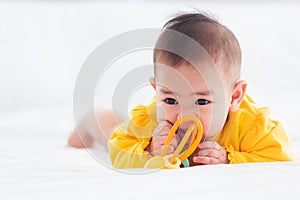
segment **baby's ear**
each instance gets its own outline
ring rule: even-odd
[[[240,80],[235,84],[232,95],[231,94],[231,99],[230,112],[234,112],[238,110],[242,102],[245,95],[245,93],[247,86],[247,82],[243,80]]]
[[[155,91],[156,89],[156,85],[154,76],[153,78],[152,76],[149,80],[150,83],[154,89]]]

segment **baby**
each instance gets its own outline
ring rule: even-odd
[[[175,122],[184,116],[196,116],[200,121],[203,128],[203,137],[197,148],[188,160],[190,166],[204,164],[229,164],[251,162],[289,161],[294,160],[289,139],[280,123],[269,118],[269,108],[258,108],[250,97],[245,92],[248,85],[244,80],[240,80],[241,52],[237,39],[229,29],[212,18],[202,13],[185,13],[174,17],[166,23],[157,41],[154,51],[154,77],[150,78],[150,82],[156,93],[155,97],[148,106],[137,105],[131,112],[131,118],[116,128],[111,111],[99,112],[98,120],[103,126],[110,138],[108,142],[108,148],[112,165],[116,168],[142,168],[148,160],[157,155],[161,155],[168,135]],[[103,139],[94,137],[88,126],[83,123],[76,128],[84,133],[80,140],[76,129],[69,138],[69,145],[77,147],[90,147],[95,140],[103,141]],[[194,122],[184,122],[180,126],[170,144],[167,154],[173,154],[187,129]]]

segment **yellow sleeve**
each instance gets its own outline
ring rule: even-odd
[[[109,154],[113,167],[120,169],[123,168],[143,168],[146,162],[152,157],[145,149],[149,144],[152,136],[153,131],[157,125],[156,121],[152,119],[154,105],[150,104],[148,107],[139,105],[134,108],[131,112],[131,118],[128,122],[124,122],[121,126],[115,129],[112,135],[109,140],[108,145]]]
[[[238,117],[232,117],[237,118],[230,122],[233,126],[239,123],[238,128],[231,128],[232,133],[228,130],[228,134],[233,134],[237,135],[235,137],[231,137],[231,141],[227,141],[226,148],[228,154],[228,158],[231,164],[237,163],[256,162],[267,162],[286,161],[290,161],[294,160],[293,154],[291,149],[291,145],[289,139],[282,126],[280,122],[273,120],[269,118],[269,108],[260,108],[255,111],[255,116],[252,111],[252,113],[243,112],[237,113]]]
[[[118,169],[125,168],[143,168],[144,164],[152,157],[148,154],[148,152],[144,150],[148,145],[150,140],[137,138],[129,135],[124,132],[119,128],[117,128],[114,132],[109,141],[108,144],[109,155],[112,163],[113,167]]]
[[[273,125],[273,127],[269,130],[264,130],[260,129],[260,131],[267,131],[265,132],[260,132],[259,137],[257,137],[255,131],[247,134],[240,143],[241,149],[237,152],[233,146],[234,145],[228,145],[226,149],[228,153],[228,158],[231,164],[237,163],[256,162],[265,162],[288,161],[293,161],[294,157],[291,149],[291,145],[288,138],[283,129],[280,123]]]

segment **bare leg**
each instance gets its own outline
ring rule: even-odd
[[[119,115],[114,117],[112,110],[98,109],[100,110],[97,110],[95,115],[94,111],[90,112],[77,126],[71,133],[69,137],[68,142],[69,146],[77,148],[90,148],[94,146],[95,142],[106,146],[107,141],[110,136],[112,133],[113,129],[117,126],[117,122],[116,119],[122,119],[124,122],[125,118],[122,115],[118,114]],[[96,120],[95,122],[95,118],[96,116]]]

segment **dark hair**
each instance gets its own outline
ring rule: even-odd
[[[200,44],[211,57],[217,66],[220,61],[222,70],[234,81],[240,77],[241,55],[241,49],[238,41],[232,32],[226,27],[208,15],[201,13],[183,13],[176,16],[168,21],[163,27],[162,32],[156,43],[156,47],[154,50],[154,64],[159,60],[167,61],[171,66],[177,66],[187,61],[180,56],[172,52],[158,48],[156,48],[162,44],[169,50],[168,46],[172,46],[173,49],[176,42],[177,44],[176,48],[180,48],[185,54],[196,54],[190,56],[196,59],[200,59],[198,55],[190,49],[189,44],[185,44],[172,36],[172,34],[167,37],[163,37],[163,33],[167,30],[173,30],[186,35]]]

